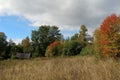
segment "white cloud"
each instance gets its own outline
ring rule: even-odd
[[[65,33],[63,37],[66,38],[70,37],[69,38],[72,36],[73,36],[73,34],[67,33]]]
[[[90,31],[88,32],[92,33],[95,28],[98,27],[99,27],[100,24],[105,17],[113,13],[120,14],[119,8],[120,6],[119,4],[120,2],[119,0],[112,1],[114,0],[0,0],[0,15],[13,15],[22,16],[30,21],[31,21],[31,25],[39,26],[40,25],[44,24],[55,25],[60,26],[60,29],[68,30],[79,29],[80,25],[85,24]]]
[[[13,43],[14,42],[17,44],[21,43],[22,39],[13,39]]]
[[[13,38],[12,41],[17,44],[21,43],[22,39]],[[7,39],[8,43],[10,39]]]

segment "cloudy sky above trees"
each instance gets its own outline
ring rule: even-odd
[[[38,26],[47,24],[50,25],[55,25],[59,27],[62,31],[62,33],[66,36],[70,35],[76,31],[78,31],[81,25],[84,24],[88,29],[88,31],[91,35],[93,31],[100,26],[101,22],[103,21],[105,17],[110,15],[113,13],[120,15],[120,1],[118,0],[0,0],[0,32],[2,29],[5,33],[6,30],[5,29],[11,29],[9,28],[15,29],[11,26],[15,20],[15,22],[16,22],[14,26],[19,25],[18,28],[19,29],[17,31],[23,36],[19,37],[18,37],[13,33],[15,37],[14,37],[7,35],[8,36],[12,38],[21,38],[24,36],[24,37],[29,36],[32,29],[37,29],[34,27],[38,27]],[[29,32],[29,33],[25,34],[24,33],[22,29],[25,30]],[[12,20],[13,20],[11,24],[10,26],[11,19]],[[5,23],[3,24],[1,26],[1,23]],[[6,31],[10,33],[9,30]],[[20,26],[23,29],[19,28]],[[20,32],[22,31],[22,33],[20,33]],[[5,21],[7,22],[2,22]],[[8,24],[10,25],[5,25]]]

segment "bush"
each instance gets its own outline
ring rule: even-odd
[[[94,55],[94,50],[93,45],[89,45],[87,46],[81,50],[80,55],[84,56],[87,55]]]
[[[65,42],[64,45],[62,55],[65,56],[71,56],[79,54],[83,47],[83,46],[80,42],[76,41],[71,41],[69,42]]]
[[[47,57],[60,56],[62,52],[62,43],[61,45],[60,41],[56,40],[56,41],[50,44],[47,49],[45,55]]]
[[[7,48],[6,51],[4,51],[0,52],[0,60],[8,59],[9,57],[9,53],[7,53]]]

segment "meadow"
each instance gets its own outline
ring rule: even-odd
[[[120,80],[120,61],[118,60],[110,59],[106,59],[100,60],[102,59],[96,59],[95,57],[85,56],[87,57],[82,57],[78,56],[80,57],[67,57],[49,58],[39,58],[24,60],[8,60],[0,61],[0,80]]]

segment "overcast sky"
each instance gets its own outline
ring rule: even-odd
[[[71,35],[70,31],[72,31],[72,33],[75,31],[79,30],[80,27],[83,23],[88,29],[88,31],[91,35],[93,31],[100,26],[101,22],[105,19],[104,18],[114,13],[118,15],[120,14],[120,0],[0,0],[0,15],[2,18],[1,20],[0,18],[0,22],[2,22],[2,19],[6,18],[8,15],[10,20],[14,17],[16,16],[18,17],[13,20],[20,20],[17,24],[24,24],[24,21],[26,24],[22,26],[28,26],[25,28],[35,29],[30,27],[36,27],[46,24],[51,25],[55,25],[59,27],[62,31],[62,32],[65,36],[67,35]],[[4,27],[11,28],[12,26],[7,27],[9,26],[0,25],[0,30],[1,32],[1,28]],[[28,37],[30,35],[29,33]],[[22,21],[22,23],[20,22],[21,21]],[[26,22],[27,20],[27,24]],[[27,36],[26,34],[25,36]],[[7,25],[7,22],[6,23]],[[17,39],[17,36],[16,37]]]

